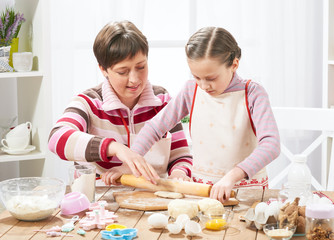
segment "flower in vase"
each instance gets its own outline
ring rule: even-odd
[[[23,13],[21,14],[17,12],[12,8],[6,8],[6,10],[0,14],[0,47],[6,46],[10,46],[11,43],[13,38],[17,38],[19,32],[21,27],[22,23],[25,22],[25,18],[23,17]]]

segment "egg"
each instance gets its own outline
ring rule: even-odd
[[[201,227],[200,224],[192,220],[188,221],[185,225],[185,233],[190,236],[194,236],[198,235],[201,231]]]
[[[209,229],[210,230],[220,230],[224,229],[224,228],[226,224],[226,220],[224,219],[212,219],[210,220],[205,223],[205,228]]]
[[[270,217],[270,216],[274,216],[276,220],[278,219],[279,211],[279,205],[278,201],[272,201],[266,208],[265,213],[265,217],[266,219]]]
[[[170,223],[172,224],[168,224],[167,227],[167,228],[171,234],[176,234],[180,233],[182,229],[182,225],[178,223]]]
[[[185,226],[186,222],[190,220],[189,216],[186,214],[180,214],[177,218],[175,222],[176,223],[180,224],[182,228],[181,228],[182,230]]]
[[[258,215],[263,213],[264,214],[268,205],[264,202],[261,202],[257,204],[255,208],[255,217],[258,216]]]
[[[165,228],[167,226],[168,222],[168,217],[166,215],[159,213],[155,213],[148,217],[148,224],[153,228]]]

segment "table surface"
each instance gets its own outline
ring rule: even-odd
[[[240,202],[240,204],[232,208],[235,213],[231,222],[231,226],[227,230],[217,231],[211,231],[203,230],[201,234],[195,237],[190,237],[185,234],[184,230],[179,234],[175,235],[171,235],[167,229],[153,229],[148,226],[147,219],[151,214],[158,211],[142,211],[119,208],[118,204],[114,201],[113,194],[114,191],[127,191],[136,189],[122,186],[114,186],[110,187],[96,187],[96,200],[105,200],[109,203],[107,209],[116,213],[118,223],[134,228],[138,228],[138,239],[152,240],[157,239],[161,240],[166,239],[208,239],[213,240],[217,239],[234,240],[246,239],[253,240],[266,240],[268,239],[264,233],[253,228],[247,228],[245,222],[240,221],[239,216],[244,215],[249,207],[257,200],[263,201],[267,201],[271,198],[276,198],[279,190],[272,190],[268,189],[264,190],[241,189],[237,190],[237,197]],[[34,230],[48,229],[54,226],[62,226],[71,218],[60,214],[60,210],[56,210],[52,216],[44,220],[36,222],[30,222],[20,221],[11,216],[7,210],[0,214],[0,239],[10,240],[33,239],[47,239],[46,234],[42,232],[34,232]],[[73,237],[58,237],[55,239],[68,239],[72,240],[77,239],[101,239],[100,229],[87,231],[85,236],[80,236],[75,232],[80,228],[76,222],[75,230],[72,231]],[[322,192],[331,199],[334,200],[334,192]],[[305,239],[305,237],[294,237],[291,239]],[[79,216],[84,217],[84,213]]]

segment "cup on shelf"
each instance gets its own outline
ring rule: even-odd
[[[26,148],[27,148],[30,143],[30,134],[32,129],[32,125],[30,122],[26,122],[19,125],[15,127],[6,134],[4,139],[1,140],[1,144],[2,144],[4,148],[11,150],[22,150]]]
[[[1,140],[1,144],[2,144],[4,148],[11,150],[21,150],[27,148],[30,142],[30,133],[26,133],[26,134],[19,136],[6,136],[6,138]]]
[[[17,52],[12,54],[14,55],[12,56],[13,60],[13,65],[14,69],[18,72],[22,72],[31,71],[32,69],[33,60],[33,56],[32,52]]]
[[[18,125],[11,130],[6,134],[6,138],[14,137],[18,137],[25,136],[31,132],[32,128],[32,124],[30,122],[26,122]]]
[[[80,165],[73,165],[69,167],[69,176],[71,191],[74,192],[79,192],[85,194],[90,202],[94,202],[95,200],[95,190],[96,172],[96,168],[94,165],[88,164],[84,164]]]

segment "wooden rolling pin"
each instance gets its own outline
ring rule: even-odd
[[[154,191],[163,191],[176,192],[185,194],[205,197],[209,197],[212,186],[210,185],[199,183],[183,181],[178,180],[166,179],[161,178],[158,180],[156,186],[142,177],[138,177],[138,178],[133,175],[121,175],[120,180],[121,184],[138,188],[148,189]],[[233,198],[235,197],[235,193],[232,189],[230,197]]]

